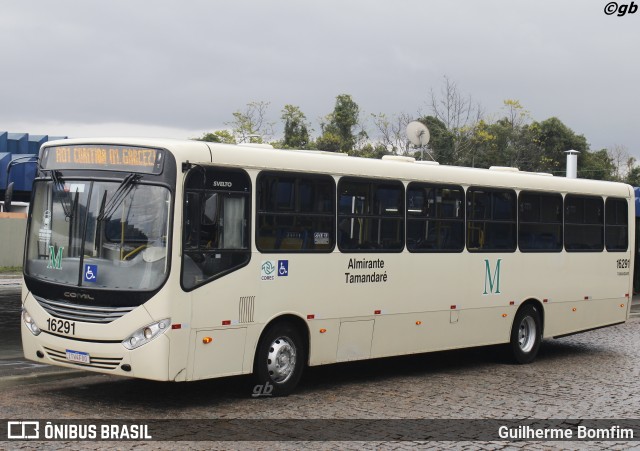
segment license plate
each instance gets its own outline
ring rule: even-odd
[[[73,362],[78,363],[82,363],[89,364],[90,362],[90,356],[88,353],[70,350],[66,349],[66,359]]]

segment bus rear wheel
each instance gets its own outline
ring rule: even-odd
[[[301,378],[306,359],[306,351],[300,334],[292,325],[285,323],[279,323],[269,327],[259,343],[254,362],[254,378],[257,383],[253,392],[255,397],[261,396],[286,396],[294,390]]]
[[[536,357],[540,347],[542,339],[542,329],[540,315],[537,308],[532,305],[524,305],[517,313],[512,328],[509,347],[511,356],[515,363],[524,364],[532,362]]]

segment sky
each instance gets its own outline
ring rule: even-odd
[[[516,98],[536,121],[558,116],[573,131],[586,137],[592,150],[622,146],[640,161],[640,135],[636,121],[640,118],[640,12],[605,15],[616,7],[607,0],[383,0],[197,0],[166,1],[4,0],[0,12],[0,131],[75,137],[102,136],[139,136],[191,138],[222,128],[250,101],[269,101],[268,120],[279,123],[284,104],[298,105],[319,134],[319,119],[333,110],[336,96],[347,93],[358,103],[364,120],[374,114],[430,114],[431,91],[440,92],[446,76],[495,119],[504,113],[503,100]],[[375,136],[370,119],[367,128]]]

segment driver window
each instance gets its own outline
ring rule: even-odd
[[[250,179],[245,171],[196,166],[188,173],[185,188],[184,208],[182,285],[185,290],[190,290],[238,269],[247,264],[250,258]]]

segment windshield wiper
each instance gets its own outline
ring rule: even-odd
[[[131,173],[124,179],[107,203],[104,206],[98,216],[97,221],[102,221],[111,216],[133,189],[134,186],[141,177],[141,175]]]
[[[63,181],[59,172],[51,169],[51,177],[54,184],[54,188],[58,193],[62,193],[60,197],[60,202],[64,212],[66,218],[71,218],[73,215],[73,207],[69,191],[65,190],[65,186]]]

